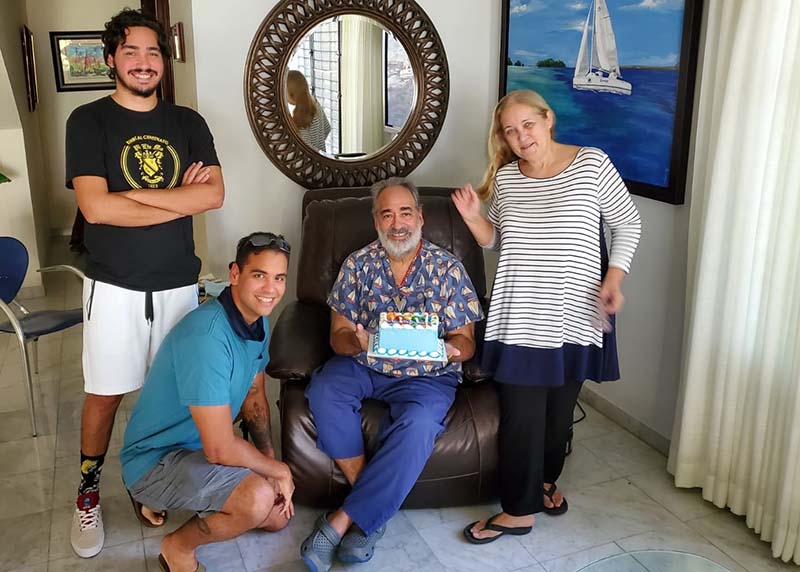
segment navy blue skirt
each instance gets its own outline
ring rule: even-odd
[[[589,380],[599,382],[619,380],[620,376],[613,316],[611,316],[612,330],[603,334],[603,347],[566,344],[558,348],[530,348],[493,341],[484,342],[481,354],[482,369],[493,376],[497,382],[515,385],[548,386],[560,386],[567,383]]]

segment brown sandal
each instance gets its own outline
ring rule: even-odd
[[[135,500],[132,496],[130,492],[128,494],[132,504],[134,512],[137,518],[142,525],[149,528],[159,528],[165,525],[167,521],[167,511],[165,510],[154,514],[161,515],[162,519],[161,524],[156,524],[151,521],[143,514],[142,510],[143,504]]]
[[[170,572],[170,569],[165,559],[162,554],[159,554],[158,559],[160,569],[164,572]],[[202,564],[198,563],[198,566],[195,570],[195,572],[206,572],[206,568]]]

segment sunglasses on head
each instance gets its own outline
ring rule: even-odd
[[[243,245],[248,244],[257,248],[267,248],[274,247],[288,255],[290,255],[291,247],[287,240],[281,235],[277,235],[270,232],[259,232],[251,235],[246,238]]]

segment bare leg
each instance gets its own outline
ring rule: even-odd
[[[335,461],[352,487],[354,484],[366,465],[365,456],[361,455],[355,457],[334,460]],[[344,535],[353,523],[352,519],[347,514],[341,507],[328,517],[329,524],[338,532],[340,536]]]
[[[80,444],[82,452],[89,456],[98,456],[106,453],[110,440],[116,413],[124,395],[107,396],[91,394],[87,394],[84,401],[81,420],[81,437]]]
[[[360,455],[356,457],[341,459],[336,459],[335,461],[344,474],[346,478],[352,487],[360,474],[363,470],[366,464],[364,455]]]
[[[97,456],[106,454],[112,433],[116,413],[124,395],[107,396],[91,394],[87,394],[84,401],[81,420],[81,451],[88,456]],[[163,515],[143,506],[142,511],[145,517],[157,526],[163,523]]]
[[[205,544],[232,539],[249,530],[260,527],[275,526],[279,521],[271,516],[274,507],[275,495],[273,488],[266,479],[252,473],[240,482],[226,502],[220,512],[204,518],[194,517],[189,520],[176,531],[164,537],[161,544],[161,552],[170,568],[171,572],[194,572],[197,567],[195,552],[197,547]]]

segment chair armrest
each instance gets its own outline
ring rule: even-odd
[[[330,335],[330,309],[323,305],[296,301],[288,305],[281,313],[272,331],[270,343],[270,361],[266,371],[267,375],[280,380],[308,378],[314,370],[334,355],[329,341]]]
[[[6,316],[20,342],[24,344],[25,338],[21,325],[18,318],[7,304],[0,298],[0,312]]]
[[[43,273],[59,271],[68,271],[76,275],[79,279],[84,280],[86,277],[83,271],[71,265],[55,265],[38,269],[37,272]]]

